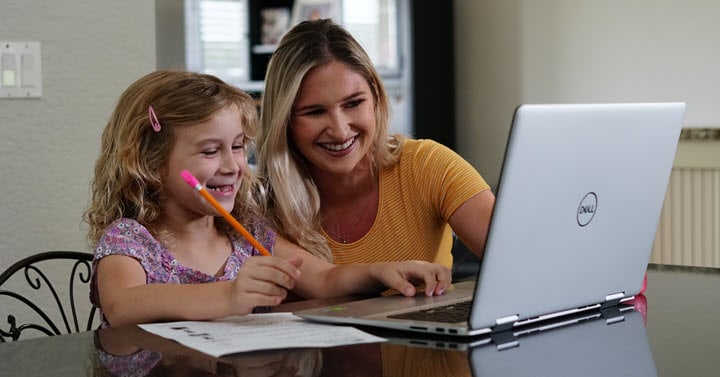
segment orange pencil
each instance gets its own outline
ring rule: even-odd
[[[268,250],[257,241],[233,216],[218,203],[215,199],[199,182],[189,171],[183,169],[181,176],[190,186],[195,188],[201,195],[207,201],[243,236],[262,254],[269,257],[271,255]]]

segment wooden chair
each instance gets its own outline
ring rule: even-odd
[[[0,322],[6,317],[9,327],[0,323],[0,342],[16,341],[30,330],[44,335],[51,336],[91,330],[95,320],[96,309],[90,305],[88,300],[91,271],[92,254],[78,251],[48,251],[27,257],[13,264],[0,275]],[[76,293],[84,294],[87,304],[76,304]],[[66,292],[65,284],[69,284]],[[85,312],[89,313],[85,319]]]

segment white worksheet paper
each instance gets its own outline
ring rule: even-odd
[[[330,347],[355,344],[383,342],[387,340],[351,327],[316,323],[305,320],[290,313],[275,313],[251,314],[244,316],[234,316],[212,321],[187,321],[138,325],[144,330],[179,343],[211,356],[218,357],[235,353],[273,349]]]

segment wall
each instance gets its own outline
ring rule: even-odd
[[[99,136],[119,95],[131,82],[155,68],[155,34],[154,2],[145,0],[66,0],[55,2],[40,0],[4,0],[0,13],[0,41],[40,41],[42,49],[43,97],[35,99],[0,99],[0,175],[2,179],[2,194],[0,200],[0,271],[21,257],[41,251],[62,249],[87,250],[81,218],[88,201],[89,183],[99,147]]]
[[[720,125],[720,51],[715,46],[720,45],[720,23],[715,21],[720,12],[720,2],[713,0],[583,0],[455,0],[457,149],[484,175],[491,185],[496,185],[513,111],[517,105],[525,103],[653,101],[686,101],[687,109],[684,123],[686,127],[716,127]]]
[[[720,2],[712,0],[585,0],[455,0],[457,147],[494,185],[497,179],[513,109],[522,102],[548,102],[685,100],[688,104],[686,126],[716,126],[720,124],[720,49],[720,25],[714,19],[720,12]],[[30,40],[41,41],[44,91],[42,99],[0,99],[0,174],[3,178],[0,212],[0,267],[40,250],[59,249],[87,250],[80,218],[88,200],[88,185],[99,144],[99,136],[119,94],[129,83],[155,68],[155,5],[153,1],[69,0],[50,4],[42,0],[4,0],[0,15],[0,40]]]

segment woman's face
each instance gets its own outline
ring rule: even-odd
[[[369,86],[364,77],[337,61],[334,61],[314,68],[307,73],[302,82],[297,100],[291,115],[291,137],[298,149],[307,160],[311,170],[334,174],[345,174],[351,172],[364,158],[370,154],[376,130],[375,111],[375,101]]]

